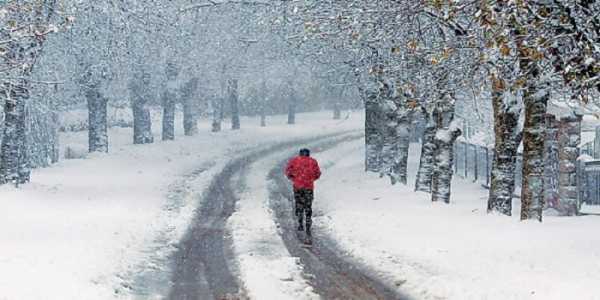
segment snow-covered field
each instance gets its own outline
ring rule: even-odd
[[[342,248],[356,261],[372,268],[390,284],[418,299],[600,299],[600,215],[568,218],[546,217],[544,223],[520,222],[516,216],[512,218],[486,214],[487,193],[477,185],[459,179],[455,179],[451,205],[431,203],[428,195],[413,192],[412,185],[418,161],[416,151],[411,151],[410,162],[411,176],[408,187],[390,186],[387,179],[364,173],[363,144],[358,140],[317,156],[322,165],[335,165],[326,171],[317,186],[315,205],[317,230],[323,230],[339,241]],[[514,207],[517,215],[520,204],[515,200]],[[411,145],[411,149],[417,149],[418,145]]]
[[[228,161],[242,154],[247,149],[279,142],[360,128],[362,124],[362,116],[358,112],[347,121],[333,121],[329,112],[298,115],[298,126],[285,125],[283,116],[269,119],[269,127],[263,128],[258,126],[259,121],[253,118],[242,118],[243,129],[239,131],[224,130],[220,133],[209,133],[209,122],[201,122],[199,135],[195,137],[184,137],[179,133],[175,142],[159,142],[160,131],[155,130],[157,143],[148,145],[131,145],[131,129],[115,128],[110,131],[110,155],[91,155],[88,159],[63,161],[53,167],[34,171],[31,183],[18,189],[7,186],[0,187],[0,199],[2,206],[0,213],[0,299],[22,300],[33,299],[108,299],[128,296],[129,276],[150,261],[150,257],[167,255],[170,247],[153,247],[157,242],[168,246],[179,240],[186,228],[194,209],[199,204],[195,196]],[[63,147],[86,148],[87,131],[60,136]],[[167,195],[177,195],[180,199],[171,199]],[[159,248],[166,253],[154,253]]]

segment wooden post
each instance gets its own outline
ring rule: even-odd
[[[465,164],[464,172],[465,176],[464,177],[466,180],[468,177],[468,144],[466,143],[462,144],[464,145],[464,166]]]
[[[455,143],[454,146],[454,173],[457,174],[458,174],[458,143]]]
[[[479,147],[477,145],[473,145],[474,153],[474,182],[477,182],[478,180],[478,160],[479,160],[477,148]]]
[[[489,155],[489,149],[486,145],[485,149],[486,161],[486,183],[489,188],[490,186],[490,167],[489,160],[490,162]]]
[[[595,128],[595,138],[594,142],[593,153],[592,155],[594,159],[600,159],[600,125]]]

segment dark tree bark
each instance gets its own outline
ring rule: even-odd
[[[268,100],[267,97],[267,87],[266,82],[262,81],[259,93],[259,99],[258,99],[260,107],[259,109],[260,119],[260,126],[262,127],[266,127],[267,111]]]
[[[367,97],[365,103],[365,170],[369,172],[379,172],[381,165],[381,151],[382,147],[381,126],[381,111],[379,105],[377,92],[372,91]]]
[[[434,160],[435,166],[433,170],[431,187],[432,201],[442,201],[446,203],[450,203],[451,187],[453,172],[453,146],[455,141],[461,134],[461,130],[457,128],[449,128],[447,129],[438,130],[435,140],[435,151]]]
[[[239,130],[241,126],[240,125],[239,104],[238,87],[238,83],[237,79],[232,79],[228,81],[228,92],[231,108],[231,126],[232,130]]]
[[[187,136],[192,136],[198,134],[198,108],[196,96],[196,92],[198,88],[198,78],[192,78],[183,86],[181,94],[183,105],[183,120],[184,134]]]
[[[415,190],[430,193],[431,191],[432,178],[434,165],[435,139],[436,125],[430,113],[423,109],[423,116],[425,127],[421,141],[422,146],[421,147],[420,163],[416,178]]]
[[[515,187],[515,172],[518,147],[521,141],[521,135],[518,122],[521,110],[516,107],[516,103],[511,103],[505,104],[503,98],[504,82],[494,77],[492,99],[494,118],[495,143],[491,174],[487,213],[496,212],[510,216],[512,215],[512,199]]]
[[[165,71],[166,73],[167,83],[161,96],[162,96],[163,115],[162,122],[162,141],[175,140],[175,117],[177,98],[176,91],[177,89],[176,84],[176,80],[179,73],[179,69],[172,61],[167,62]]]
[[[406,104],[403,97],[398,97],[392,96],[391,88],[385,84],[382,96],[387,98],[381,105],[383,121],[382,120],[381,137],[382,142],[380,175],[389,177],[392,185],[398,183],[407,184],[407,166],[408,152],[410,141],[409,130],[412,120],[410,111],[406,108]]]
[[[335,101],[333,108],[333,119],[336,120],[340,120],[341,118],[341,110],[340,105],[338,101]]]
[[[222,130],[222,122],[224,115],[224,103],[223,98],[219,97],[215,95],[212,99],[213,117],[211,128],[212,133],[213,132],[218,132]]]
[[[261,104],[260,115],[260,126],[262,127],[266,127],[266,105],[264,102]]]
[[[58,131],[59,123],[59,116],[57,112],[53,111],[52,113],[51,111],[52,132],[50,150],[50,160],[52,164],[60,162],[59,161],[60,154],[59,147],[60,144]]]
[[[544,203],[544,154],[545,126],[544,117],[546,112],[549,95],[547,90],[537,88],[534,82],[529,82],[530,86],[524,91],[525,117],[525,121],[523,133],[523,140],[524,144],[523,155],[523,181],[521,195],[522,206],[521,209],[521,220],[535,219],[541,222]]]
[[[162,97],[163,114],[162,123],[162,141],[175,140],[175,118],[176,102],[175,95],[172,91],[168,89],[163,92]]]
[[[295,94],[295,90],[293,88],[290,83],[290,87],[288,98],[288,118],[287,123],[291,125],[295,124],[296,122],[296,113],[297,99]]]
[[[134,144],[144,144],[153,143],[154,139],[151,128],[152,122],[150,112],[147,106],[148,98],[149,97],[144,90],[149,84],[150,79],[149,74],[144,74],[139,78],[134,78],[130,84],[130,88],[132,99],[133,127],[134,134],[133,139]]]
[[[89,86],[85,93],[87,99],[88,111],[88,130],[89,152],[102,152],[106,153],[109,151],[107,127],[107,107],[108,99],[101,95],[96,86]]]
[[[442,99],[434,110],[432,116],[436,123],[436,132],[434,138],[434,162],[432,176],[431,187],[432,201],[438,201],[450,203],[451,188],[451,184],[453,173],[453,157],[454,143],[461,134],[461,130],[453,124],[454,116],[454,102],[446,99]]]
[[[407,166],[409,145],[410,141],[408,131],[408,125],[406,119],[397,115],[395,121],[391,116],[385,120],[386,124],[383,126],[382,143],[383,145],[381,153],[381,168],[380,172],[381,176],[389,176],[392,186],[397,183],[406,184],[407,182]]]
[[[29,87],[24,79],[20,79],[16,83],[7,83],[3,86],[2,94],[5,98],[4,111],[5,116],[3,138],[0,147],[0,184],[13,183],[17,185],[28,182],[30,178],[30,169],[27,154],[28,148],[25,132],[26,132],[25,115],[25,103],[29,97]]]
[[[4,113],[5,117],[2,142],[0,146],[0,184],[11,182],[17,185],[30,181],[30,152],[27,135],[26,112],[26,103],[30,96],[30,79],[33,69],[37,62],[47,36],[52,30],[48,30],[50,21],[55,12],[57,1],[46,1],[25,6],[18,4],[17,9],[5,11],[6,15],[2,19],[11,20],[17,25],[18,29],[8,36],[3,33],[3,52],[2,59],[8,62],[9,68],[2,71],[14,77],[0,87],[0,95],[5,97]]]

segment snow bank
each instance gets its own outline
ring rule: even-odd
[[[346,130],[360,128],[362,119],[357,116],[345,122],[333,121],[328,113],[299,114],[297,126],[286,125],[284,116],[269,120],[270,127],[261,128],[257,119],[243,118],[243,130],[211,134],[209,122],[201,122],[199,135],[195,137],[182,137],[179,129],[177,140],[146,145],[131,145],[131,128],[113,128],[110,132],[110,155],[91,155],[87,159],[63,161],[51,168],[35,170],[32,176],[32,183],[18,189],[8,186],[0,187],[0,287],[0,299],[82,299],[91,300],[129,297],[132,280],[131,275],[139,272],[141,267],[152,268],[156,256],[166,256],[184,232],[195,208],[199,205],[198,194],[210,181],[212,174],[216,174],[229,160],[239,156],[252,147]],[[87,132],[65,134],[60,137],[64,145],[85,146]]]
[[[544,223],[520,222],[517,217],[509,217],[486,214],[487,191],[467,181],[456,179],[453,186],[452,204],[431,203],[428,195],[411,191],[414,178],[409,178],[409,187],[390,186],[388,181],[381,179],[375,174],[364,174],[362,143],[355,142],[319,155],[322,165],[336,164],[325,171],[316,192],[315,207],[318,211],[316,221],[317,230],[323,230],[339,241],[341,247],[357,262],[374,268],[390,285],[419,299],[600,299],[600,234],[600,217],[596,215],[570,218],[546,217]],[[410,151],[410,174],[414,174],[418,163],[418,152]],[[514,205],[516,214],[521,203],[515,201]],[[419,148],[411,144],[411,150]]]

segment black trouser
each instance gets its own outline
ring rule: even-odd
[[[311,221],[312,213],[312,204],[314,195],[313,190],[307,189],[294,189],[295,207],[295,214],[298,219],[300,225],[303,225],[303,219],[306,214],[306,231],[309,232],[312,224],[312,219]]]

